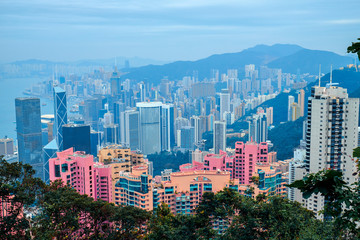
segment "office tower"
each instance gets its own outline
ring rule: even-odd
[[[145,154],[151,154],[157,152],[166,151],[170,151],[175,142],[174,117],[174,108],[172,104],[163,104],[160,102],[142,102],[136,104],[139,112],[140,146],[140,150]]]
[[[116,65],[114,71],[112,74],[111,79],[110,77],[111,89],[111,95],[116,96],[114,95],[119,95],[121,91],[121,87],[120,74],[117,70],[117,69]]]
[[[215,118],[214,114],[209,114],[207,118],[207,131],[213,131],[214,124],[215,120]]]
[[[106,126],[114,124],[114,116],[111,112],[107,111],[104,115],[103,120],[104,118],[104,126]]]
[[[67,125],[63,125],[63,148],[65,149],[74,148],[75,151],[83,151],[88,154],[92,153],[91,152],[90,130],[90,126],[88,125],[66,124]]]
[[[161,111],[161,140],[162,150],[171,151],[172,147],[176,146],[175,145],[174,118],[174,106],[171,104],[162,104]]]
[[[190,119],[191,126],[194,127],[195,135],[195,142],[196,144],[200,141],[202,140],[202,136],[204,132],[206,132],[206,123],[207,118],[202,116],[192,116]]]
[[[220,150],[225,151],[226,149],[226,125],[225,121],[216,121],[214,122],[213,133],[213,143],[214,153],[217,154],[218,154]]]
[[[49,184],[50,183],[49,166],[49,159],[56,157],[56,153],[59,151],[56,139],[52,139],[47,145],[43,147],[43,154],[44,170],[43,168],[44,174],[44,182]]]
[[[180,147],[185,150],[194,150],[195,138],[195,131],[194,127],[186,126],[187,127],[183,127],[180,131],[181,131],[181,142]]]
[[[303,89],[301,89],[298,94],[298,104],[300,108],[300,117],[303,117],[304,115],[304,107],[305,97],[305,93]]]
[[[140,150],[145,154],[152,154],[157,152],[160,153],[162,149],[161,144],[161,114],[162,102],[142,102],[136,104],[137,108],[138,108],[140,120],[139,119],[140,125]]]
[[[299,118],[301,113],[299,104],[295,103],[293,103],[291,107],[291,121],[295,121]]]
[[[62,88],[58,87],[54,87],[54,111],[55,123],[53,126],[53,133],[55,137],[58,148],[61,152],[63,149],[63,139],[62,126],[68,123],[67,114],[67,106],[66,93]]]
[[[144,83],[142,81],[140,84],[139,82],[140,94],[140,100],[141,102],[145,102],[146,100],[146,87]]]
[[[235,117],[233,113],[225,111],[223,114],[223,120],[227,123],[225,124],[230,125],[234,123],[235,119]]]
[[[118,101],[114,103],[114,122],[115,124],[119,124],[120,127],[120,116],[121,112],[124,112],[126,108],[125,104],[122,102]]]
[[[123,111],[124,125],[124,129],[122,130],[124,134],[124,139],[121,143],[133,150],[135,150],[139,149],[140,145],[139,144],[140,140],[139,121],[139,112],[134,110],[128,110],[124,112]]]
[[[99,99],[93,98],[85,100],[84,105],[85,103],[84,110],[84,117],[86,121],[86,123],[91,124],[92,127],[96,129],[98,128],[98,121],[99,111],[101,108],[100,109]]]
[[[98,132],[98,131],[91,130],[90,135],[91,153],[94,157],[96,157],[98,153],[98,149],[99,151],[101,144],[102,146],[103,139],[102,132]]]
[[[356,164],[352,158],[353,150],[358,146],[358,142],[359,100],[358,98],[348,98],[347,89],[330,85],[326,87],[313,87],[311,91],[311,96],[308,101],[308,111],[306,137],[306,152],[305,165],[303,175],[310,173],[315,173],[324,169],[335,169],[343,172],[343,180],[351,184],[355,182],[357,177],[352,174],[356,171]],[[323,209],[324,203],[324,198],[318,194],[311,196],[308,200],[301,199],[300,201],[309,209],[317,212]]]
[[[230,112],[230,95],[228,89],[222,89],[222,90],[220,94],[220,120],[223,120],[223,113],[227,111],[228,112]]]
[[[23,163],[31,165],[35,171],[35,177],[44,178],[43,172],[42,149],[42,136],[41,123],[40,102],[40,98],[15,98],[16,118],[16,124],[18,144],[18,151],[19,161]]]
[[[119,126],[116,124],[111,124],[103,127],[104,131],[104,143],[105,145],[112,144],[118,144],[119,142],[118,135],[119,137]]]
[[[290,95],[288,97],[288,121],[291,121],[291,107],[294,102],[294,97]]]
[[[5,137],[6,138],[0,139],[0,156],[3,155],[13,155],[14,153],[14,143],[13,139]]]
[[[254,142],[253,141],[257,143],[266,142],[268,133],[267,120],[266,113],[261,112],[252,116],[250,120],[248,121],[249,125],[249,141],[252,142]]]

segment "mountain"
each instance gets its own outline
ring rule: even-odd
[[[142,80],[157,84],[166,76],[170,80],[174,80],[181,79],[185,76],[192,76],[195,70],[196,72],[197,70],[199,79],[202,79],[210,76],[211,69],[218,69],[222,73],[232,68],[243,71],[245,65],[250,64],[254,64],[257,66],[266,64],[276,59],[284,57],[295,53],[303,49],[303,48],[297,45],[283,44],[277,44],[270,46],[264,45],[260,45],[235,53],[216,54],[206,58],[195,61],[179,61],[163,65],[152,65],[130,69],[128,74],[124,75],[123,78],[135,79],[140,81]]]
[[[268,63],[267,66],[271,68],[281,68],[283,72],[296,74],[299,68],[300,73],[309,73],[316,76],[319,72],[319,64],[321,64],[321,72],[329,72],[332,64],[334,69],[338,68],[343,67],[354,62],[353,58],[339,55],[335,53],[326,51],[312,50],[307,49],[303,49],[290,55],[279,58]]]

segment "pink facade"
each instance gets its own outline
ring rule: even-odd
[[[199,170],[216,170],[229,171],[231,179],[239,179],[241,184],[249,184],[252,177],[255,171],[255,164],[267,165],[269,164],[268,159],[268,146],[266,142],[258,144],[254,142],[247,142],[246,144],[242,142],[236,142],[235,147],[235,156],[227,156],[226,152],[220,151],[220,154],[207,154],[204,158],[204,163],[194,162],[191,164],[185,164],[180,166],[180,171],[183,172]]]
[[[249,184],[252,176],[255,171],[255,167],[256,163],[268,164],[268,146],[265,142],[258,144],[254,142],[248,142],[245,144],[242,142],[236,142],[235,147],[235,156],[233,170],[233,178],[238,179],[241,184]]]
[[[111,202],[112,191],[111,182],[111,168],[100,163],[94,163],[93,156],[91,155],[87,155],[83,152],[74,152],[73,147],[58,153],[56,158],[49,159],[49,169],[50,181],[61,179],[65,183],[71,186],[81,194],[85,194],[96,199],[102,199]]]

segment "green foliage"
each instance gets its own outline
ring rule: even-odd
[[[359,59],[360,61],[360,42],[352,42],[352,45],[347,48],[347,53],[357,53]],[[360,38],[356,39],[360,41]]]

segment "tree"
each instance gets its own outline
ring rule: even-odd
[[[9,238],[26,239],[33,238],[33,228],[31,219],[34,209],[34,205],[38,202],[38,197],[43,191],[45,184],[39,179],[33,177],[35,172],[30,165],[19,163],[9,163],[0,156],[0,200],[1,204],[0,215],[0,235],[4,238]]]
[[[347,53],[357,53],[359,59],[360,61],[360,42],[352,42],[352,45],[347,48]],[[360,38],[356,39],[359,40],[360,40]]]

